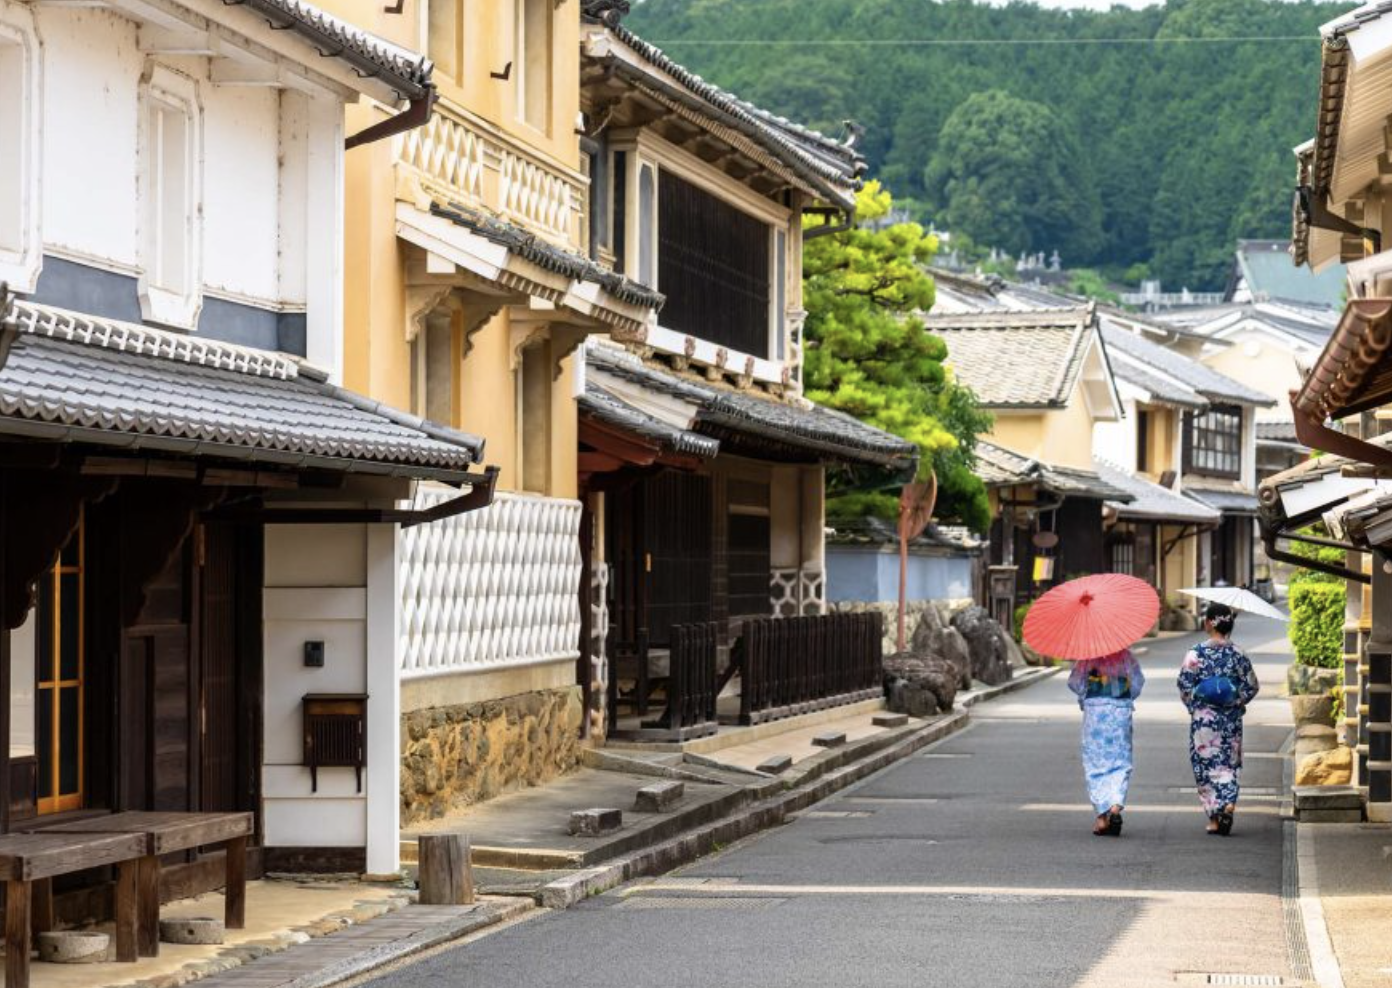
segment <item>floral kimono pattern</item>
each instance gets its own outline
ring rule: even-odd
[[[1229,805],[1235,805],[1239,797],[1242,754],[1243,717],[1246,707],[1258,693],[1259,685],[1250,661],[1244,653],[1230,643],[1218,645],[1203,642],[1187,653],[1178,677],[1178,686],[1182,700],[1191,715],[1190,745],[1191,763],[1200,800],[1206,813],[1212,818]],[[1195,697],[1195,690],[1202,681],[1215,676],[1227,677],[1237,689],[1237,702],[1231,707],[1222,708],[1206,705]]]
[[[1135,698],[1139,696],[1144,684],[1144,676],[1138,663],[1128,650],[1110,657],[1074,663],[1068,686],[1078,697],[1083,714],[1081,753],[1089,799],[1099,816],[1114,806],[1124,807],[1133,771],[1132,722]]]

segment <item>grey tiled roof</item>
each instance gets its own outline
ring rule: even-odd
[[[398,412],[327,382],[323,374],[288,357],[127,323],[99,319],[12,298],[7,306],[0,301],[0,339],[9,338],[8,352],[0,363],[0,433],[327,469],[458,480],[483,456],[484,440]]]
[[[1036,485],[1059,494],[1105,499],[1109,501],[1128,502],[1134,499],[1130,492],[1111,483],[1096,472],[1077,468],[1053,465],[1027,457],[989,442],[978,441],[976,448],[976,473],[988,487],[999,486]]]
[[[1117,509],[1119,517],[1157,521],[1174,521],[1189,524],[1216,523],[1221,519],[1221,513],[1147,479],[1131,474],[1100,458],[1094,458],[1094,465],[1103,480],[1131,494],[1134,499],[1129,502],[1109,502]]]
[[[1256,514],[1260,502],[1255,494],[1235,488],[1228,490],[1201,488],[1184,483],[1184,494],[1202,504],[1226,514]]]
[[[947,362],[961,382],[970,387],[982,405],[991,408],[1064,407],[1068,403],[1087,353],[1094,340],[1091,308],[1085,305],[1039,311],[929,315],[925,320],[927,327],[947,344]]]
[[[337,57],[347,61],[359,75],[381,79],[405,98],[418,99],[430,91],[433,63],[423,55],[392,43],[370,32],[361,29],[303,0],[222,0],[228,5],[243,5],[264,17],[273,28],[289,30],[304,37],[323,55]]]
[[[1115,358],[1112,362],[1113,372],[1118,379],[1128,382],[1146,391],[1155,402],[1196,410],[1208,408],[1209,401],[1192,389],[1176,383],[1148,369],[1137,365],[1123,358]]]
[[[711,387],[649,367],[631,354],[611,346],[595,345],[585,348],[587,365],[650,389],[688,401],[698,409],[691,431],[701,432],[726,430],[758,435],[840,459],[902,469],[913,466],[917,457],[917,446],[842,413],[815,405],[805,408],[783,401]]]
[[[836,520],[831,523],[834,530],[827,535],[828,544],[855,545],[898,546],[898,533],[894,523],[873,516],[852,520]],[[929,524],[919,536],[909,542],[911,547],[941,548],[973,555],[980,554],[983,543],[967,529],[961,526]]]
[[[432,214],[449,220],[505,248],[510,252],[548,271],[575,280],[597,283],[613,297],[631,304],[659,310],[665,302],[665,295],[607,269],[578,253],[559,248],[529,232],[456,203],[443,204],[432,202],[430,210]]]
[[[848,144],[837,141],[755,106],[712,84],[673,60],[660,49],[637,36],[610,14],[618,6],[611,0],[582,0],[582,11],[591,21],[603,24],[617,39],[660,73],[676,81],[684,91],[726,123],[754,141],[800,175],[822,189],[831,201],[851,201],[866,166],[864,158]],[[633,71],[619,59],[610,63],[616,72],[627,75]]]
[[[674,452],[710,458],[717,456],[721,447],[718,440],[670,425],[625,402],[592,383],[587,383],[585,394],[577,399],[581,412],[597,420],[659,443]]]
[[[1106,346],[1154,368],[1158,375],[1187,386],[1204,397],[1213,401],[1268,407],[1277,404],[1273,398],[1214,370],[1206,365],[1111,324],[1104,317],[1101,330]],[[1114,370],[1120,376],[1126,377],[1120,365],[1125,361],[1119,361]]]

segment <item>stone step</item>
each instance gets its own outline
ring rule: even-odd
[[[592,808],[571,812],[569,820],[569,832],[573,835],[598,836],[614,832],[622,826],[622,810],[615,808]]]
[[[663,781],[640,788],[636,794],[635,809],[644,812],[663,812],[676,804],[683,798],[685,787],[682,781]]]
[[[884,713],[872,716],[872,725],[876,727],[887,728],[896,728],[906,726],[908,722],[908,715],[901,713]]]
[[[1363,807],[1363,798],[1360,790],[1356,787],[1344,785],[1315,785],[1313,786],[1296,786],[1292,788],[1295,810],[1326,811],[1358,810],[1361,814]]]
[[[794,762],[790,755],[780,754],[771,757],[762,762],[756,767],[758,772],[774,775],[780,774],[791,768]]]
[[[846,743],[847,737],[845,731],[829,731],[817,734],[811,740],[811,744],[815,746],[827,748],[840,747]]]

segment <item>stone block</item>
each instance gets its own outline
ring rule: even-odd
[[[45,931],[37,934],[36,943],[39,961],[53,963],[75,964],[94,963],[106,960],[111,937],[105,933],[81,931]]]
[[[622,810],[615,808],[592,808],[572,812],[569,819],[569,834],[583,836],[601,836],[618,830],[622,824]]]
[[[1340,670],[1316,667],[1296,663],[1289,666],[1287,675],[1288,691],[1292,696],[1326,694],[1338,687],[1340,680]]]
[[[1295,809],[1324,811],[1337,810],[1362,810],[1363,798],[1360,790],[1356,787],[1348,785],[1296,785],[1292,790]]]
[[[793,766],[793,761],[791,756],[784,754],[779,754],[762,761],[756,768],[757,771],[775,775],[783,773]]]
[[[636,793],[635,809],[644,812],[663,812],[678,803],[684,797],[684,783],[679,781],[664,781],[640,788]]]
[[[883,713],[872,716],[872,725],[877,727],[886,728],[896,728],[905,726],[908,722],[908,716],[903,713]]]
[[[1294,721],[1297,726],[1332,726],[1333,722],[1334,698],[1328,694],[1311,694],[1307,695],[1295,695],[1288,697]]]
[[[1312,724],[1307,724],[1296,728],[1296,737],[1293,753],[1298,762],[1310,755],[1331,750],[1338,745],[1337,733],[1332,726]]]
[[[815,746],[827,748],[832,748],[844,745],[847,739],[845,732],[831,731],[816,734],[810,741]]]
[[[207,917],[185,917],[160,920],[159,926],[160,940],[165,943],[191,945],[223,944],[225,937],[224,920]]]
[[[1326,751],[1310,754],[1298,762],[1294,780],[1296,786],[1346,786],[1352,779],[1353,763],[1352,750],[1344,745]]]

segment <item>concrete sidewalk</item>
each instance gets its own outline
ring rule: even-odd
[[[1303,823],[1299,825],[1301,884],[1307,892],[1317,895],[1335,965],[1325,964],[1324,977],[1317,979],[1320,988],[1366,988],[1384,988],[1392,983],[1392,936],[1387,935],[1392,924],[1392,865],[1387,856],[1392,846],[1392,824],[1313,824]],[[1311,938],[1312,958],[1317,960],[1318,929]],[[1316,963],[1316,975],[1322,973]]]

